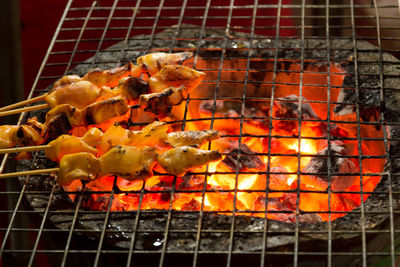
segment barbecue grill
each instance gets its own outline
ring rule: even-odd
[[[236,123],[238,134],[222,136],[237,138],[240,147],[246,140],[267,138],[267,150],[258,154],[239,149],[222,153],[237,163],[230,172],[235,179],[233,188],[216,191],[209,188],[206,183],[213,175],[212,165],[195,175],[202,177],[201,184],[196,190],[179,188],[176,176],[161,189],[149,190],[146,186],[127,192],[114,185],[109,191],[92,191],[83,186],[71,191],[60,188],[50,175],[33,175],[3,182],[1,197],[8,205],[1,205],[0,256],[4,264],[80,266],[113,264],[157,266],[194,266],[211,265],[242,266],[246,264],[265,266],[281,264],[294,266],[310,264],[334,266],[341,264],[366,266],[379,261],[395,266],[399,255],[397,248],[399,229],[400,185],[398,181],[399,101],[400,66],[398,44],[399,15],[385,15],[385,11],[399,10],[400,3],[382,5],[376,2],[340,1],[217,1],[134,1],[77,1],[69,0],[30,93],[30,98],[48,91],[52,83],[61,76],[71,73],[81,75],[96,67],[104,69],[121,65],[146,53],[157,51],[170,52],[191,51],[195,55],[189,66],[207,73],[206,78],[194,94],[189,96],[171,124],[177,123],[182,131],[199,122],[212,129],[224,123]],[[274,190],[267,186],[257,190],[247,190],[239,187],[241,175],[253,172],[240,167],[240,162],[253,159],[249,154],[267,157],[266,169],[255,173],[266,177],[266,186],[271,181],[271,158],[278,156],[295,159],[299,167],[307,155],[301,150],[302,140],[323,140],[327,141],[327,158],[323,174],[328,182],[327,190],[309,190],[298,187],[286,190]],[[351,141],[357,145],[352,156],[359,164],[357,174],[359,190],[348,191],[332,189],[333,176],[341,177],[334,168],[334,145],[336,141]],[[291,205],[275,210],[244,208],[239,205],[239,195],[252,193],[285,193],[291,196]],[[31,160],[23,160],[15,164],[11,155],[5,155],[0,166],[0,172],[54,167],[42,152],[36,152]],[[328,209],[307,211],[300,207],[301,195],[305,193],[327,196]],[[233,195],[231,210],[208,210],[205,198],[211,193]],[[357,196],[361,202],[350,210],[331,210],[331,203],[337,194]],[[297,140],[294,154],[272,152],[271,137]],[[176,194],[195,193],[201,200],[189,208],[176,211],[174,201]],[[301,135],[301,127],[310,122],[328,125],[325,138]],[[136,195],[138,209],[114,208],[113,204],[120,194]],[[284,136],[272,134],[275,121],[295,123],[297,132]],[[273,113],[274,106],[295,104],[297,116],[283,118]],[[239,103],[237,115],[221,116],[216,112],[219,103]],[[318,112],[328,114],[318,120],[304,117],[305,105],[326,107]],[[143,208],[144,199],[155,194],[164,200],[164,208]],[[245,125],[252,122],[267,125],[263,134],[246,132]],[[354,130],[354,136],[338,136],[331,124]],[[197,110],[208,103],[209,116],[193,117],[193,106]],[[371,177],[378,182],[371,189],[361,182],[360,177]],[[267,115],[247,114],[248,108],[261,109],[260,105],[266,107]],[[32,115],[40,117],[45,114],[39,111],[21,115],[19,124]],[[266,207],[274,201],[271,197],[257,199],[261,206]],[[300,181],[305,175],[298,167],[294,174]],[[377,150],[371,154],[365,154],[364,144]],[[366,172],[364,165],[379,166]],[[283,98],[295,94],[297,98]],[[277,171],[284,176],[287,171]]]

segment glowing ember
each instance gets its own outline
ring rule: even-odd
[[[346,119],[351,123],[326,124],[327,114],[331,114],[331,120],[336,119],[333,110],[334,105],[328,105],[328,101],[337,101],[338,90],[331,90],[331,99],[327,99],[326,88],[327,79],[323,75],[304,72],[303,83],[318,84],[322,86],[303,86],[303,97],[299,108],[298,86],[277,86],[273,108],[270,112],[270,101],[247,101],[243,111],[241,102],[221,100],[190,101],[186,115],[185,130],[197,130],[210,129],[212,115],[214,114],[213,129],[220,131],[225,136],[200,148],[218,150],[226,154],[221,161],[210,163],[207,168],[198,169],[195,173],[189,173],[183,176],[157,175],[142,181],[131,182],[118,178],[116,182],[119,191],[114,196],[111,210],[136,210],[141,202],[140,209],[168,209],[172,203],[172,209],[216,211],[222,214],[232,214],[254,216],[286,221],[294,221],[297,208],[301,211],[318,213],[316,221],[334,220],[360,205],[361,201],[365,201],[380,179],[376,176],[368,176],[368,173],[377,173],[383,171],[384,159],[362,159],[360,170],[359,154],[367,156],[375,156],[384,154],[383,143],[376,141],[361,141],[361,152],[358,145],[355,114]],[[93,191],[111,191],[115,177],[104,177],[87,184],[87,189]],[[106,209],[110,194],[92,194],[91,199],[83,204],[92,209]],[[382,131],[367,125],[361,125],[361,138],[382,137]],[[173,108],[171,116],[164,121],[182,120],[185,113],[186,102]],[[299,74],[277,73],[276,82],[300,83]],[[330,80],[332,86],[341,87],[345,75],[332,75]],[[121,116],[110,122],[99,125],[104,132],[116,121],[124,121],[129,116]],[[81,187],[80,181],[76,181],[64,189],[68,191],[75,191]],[[199,88],[200,93],[191,97],[204,97],[214,88]],[[81,127],[73,130],[74,135],[81,136],[88,130]],[[289,71],[299,71],[298,64],[291,64]],[[331,73],[343,73],[339,68],[332,66]],[[360,196],[360,185],[364,186],[364,200]],[[179,129],[180,125],[170,124],[170,130]],[[269,94],[258,95],[255,89],[253,96],[269,97]],[[162,169],[156,166],[154,170],[163,173]],[[200,61],[197,67],[201,68],[201,64],[210,64]],[[302,121],[299,127],[299,113]],[[271,213],[267,211],[283,211]],[[205,79],[213,80],[212,76]]]

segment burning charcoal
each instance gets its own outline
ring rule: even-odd
[[[229,153],[234,155],[227,155],[223,161],[221,162],[233,170],[235,170],[239,167],[239,171],[245,171],[251,169],[259,170],[263,170],[265,167],[265,165],[261,159],[256,155],[254,155],[254,153],[247,145],[243,144],[242,144],[240,149],[238,148],[233,149]],[[240,151],[240,159],[238,159],[238,154]]]
[[[205,100],[200,103],[199,110],[200,112],[208,114],[216,113],[220,117],[241,117],[242,107],[242,103],[238,101],[215,101],[215,112],[214,109],[214,100]],[[268,120],[262,119],[248,120],[255,118],[267,118],[268,111],[264,109],[266,105],[264,102],[257,101],[245,102],[245,107],[243,113],[243,117],[245,118],[244,123],[254,125],[263,129],[268,129]]]
[[[200,210],[201,206],[201,204],[197,201],[194,199],[193,199],[188,203],[187,203],[182,206],[182,210],[193,211]]]
[[[277,99],[280,100],[274,103],[275,108],[274,109],[274,117],[287,118],[298,118],[298,114],[299,102],[300,101],[298,96],[296,95],[290,95],[283,98]],[[302,119],[320,119],[313,110],[309,103],[306,103],[302,102],[301,107],[301,111]],[[306,100],[303,96],[302,101],[306,101]]]
[[[280,99],[274,103],[273,116],[276,118],[285,118],[298,119],[299,115],[299,97],[296,95],[290,95]],[[273,120],[273,126],[275,131],[284,131],[284,132],[296,135],[298,126],[297,127],[298,121],[296,120]],[[302,102],[301,107],[301,119],[312,119],[319,120],[320,118],[316,114],[309,103]],[[302,98],[304,102],[305,98]]]
[[[357,168],[353,162],[350,159],[339,157],[344,155],[345,151],[345,147],[332,142],[331,145],[331,159],[330,157],[331,165],[331,189],[338,191],[344,190],[354,183],[356,176],[346,175],[336,176],[334,174],[357,173]],[[304,169],[303,172],[309,173],[327,173],[328,169],[328,147],[318,153],[319,157],[316,157],[311,160]],[[320,190],[326,190],[328,186],[328,181],[329,177],[324,174],[317,175],[307,175],[301,177],[301,183],[311,187],[315,187]]]
[[[381,103],[379,90],[369,89],[375,85],[369,84],[373,81],[366,78],[361,78],[359,82],[360,86],[359,95],[359,99],[357,99],[357,94],[355,88],[342,88],[339,93],[337,100],[340,104],[336,105],[333,110],[336,116],[347,118],[349,116],[353,115],[355,119],[356,106],[357,102],[359,104],[360,112],[360,116],[363,121],[376,121],[379,116],[380,109]],[[350,76],[347,76],[342,84],[350,84],[354,87],[355,81],[353,81],[354,77]],[[361,87],[369,87],[364,89]]]

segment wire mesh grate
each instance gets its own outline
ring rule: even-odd
[[[201,121],[213,130],[223,123],[234,123],[238,133],[223,134],[221,138],[237,138],[239,148],[245,140],[266,138],[268,150],[252,154],[266,158],[266,169],[262,171],[242,171],[238,164],[233,171],[216,172],[210,167],[192,174],[203,177],[200,189],[181,189],[176,176],[167,189],[149,190],[144,182],[140,189],[127,192],[114,187],[111,191],[88,191],[85,187],[75,192],[62,192],[54,182],[46,191],[31,186],[32,177],[26,177],[25,184],[7,180],[7,188],[0,196],[8,205],[0,206],[0,256],[5,265],[15,262],[30,266],[42,264],[69,266],[74,264],[100,266],[118,262],[130,267],[146,263],[152,266],[184,265],[201,266],[205,264],[236,266],[245,263],[262,266],[278,263],[296,266],[315,262],[326,265],[353,264],[366,266],[380,260],[395,267],[398,257],[398,206],[400,190],[397,183],[399,173],[397,155],[394,146],[400,137],[392,132],[400,124],[388,110],[386,102],[397,102],[399,68],[400,19],[398,2],[356,1],[222,0],[127,1],[123,0],[85,1],[69,0],[30,93],[32,97],[47,91],[52,82],[67,73],[78,73],[99,66],[111,68],[123,64],[139,55],[155,51],[173,52],[189,51],[195,54],[190,67],[208,73],[199,90],[213,89],[208,95],[187,97],[181,117],[169,123],[180,123],[182,131]],[[360,191],[333,190],[330,178],[326,190],[309,190],[298,187],[286,190],[275,190],[269,187],[272,174],[297,176],[299,185],[307,173],[298,168],[294,171],[273,172],[271,160],[278,156],[296,160],[299,167],[308,155],[302,152],[276,153],[271,148],[273,139],[297,140],[297,151],[302,151],[303,140],[327,140],[327,177],[340,176],[333,168],[334,152],[332,147],[335,141],[351,141],[357,144],[356,154],[339,157],[358,161],[359,177],[386,177],[387,183],[371,191],[359,180]],[[258,210],[240,207],[238,195],[250,193],[280,193],[295,194],[295,210]],[[234,186],[229,189],[219,189],[218,194],[233,194],[231,209],[219,211],[207,210],[206,196],[217,191],[207,186],[213,174],[234,175]],[[344,212],[331,210],[334,194],[343,194],[384,198],[387,204],[378,208],[362,201],[359,208],[348,211],[341,223],[331,218]],[[302,126],[308,123],[340,124],[357,129],[357,135],[337,138],[329,126],[324,137],[302,136]],[[328,195],[328,210],[302,211],[300,195],[305,193]],[[117,195],[131,193],[137,195],[138,209],[133,211],[112,211],[113,200]],[[175,210],[173,201],[177,194],[198,193],[200,207],[195,210]],[[262,189],[242,189],[239,177],[252,174],[266,175],[266,187]],[[364,119],[366,108],[364,91],[376,95],[379,106],[377,117],[372,122]],[[274,114],[275,104],[297,102],[297,117],[289,118]],[[332,109],[344,102],[355,111],[355,120],[343,120],[332,116]],[[157,210],[142,208],[146,196],[159,194],[166,198],[165,208]],[[94,194],[108,195],[104,210],[91,210],[83,205]],[[290,135],[273,134],[275,121],[298,124],[297,133]],[[327,106],[325,118],[304,118],[304,105]],[[210,101],[210,114],[205,117],[189,117],[189,110],[205,101]],[[239,104],[236,114],[222,117],[217,111],[218,104],[235,101]],[[304,215],[326,214],[329,218],[317,226],[305,225],[302,219]],[[269,109],[265,116],[247,115],[247,108],[258,101]],[[244,127],[253,121],[261,121],[269,127],[261,134],[247,132]],[[370,155],[363,154],[363,144],[372,145],[383,142],[384,153]],[[332,100],[331,96],[343,89],[355,91],[355,98],[351,100]],[[270,218],[269,214],[294,214],[292,223],[281,224]],[[62,195],[75,195],[74,205],[60,208],[56,203]],[[296,88],[297,100],[282,100],[281,88]],[[366,165],[386,161],[386,171],[363,171]],[[5,155],[0,166],[0,173],[12,169],[13,161],[11,155]],[[304,98],[308,90],[322,90],[327,100]],[[372,138],[361,130],[381,128],[381,135]],[[348,247],[341,247],[337,236],[351,236]],[[371,217],[384,218],[378,227],[370,227]],[[221,153],[239,158],[247,156],[245,151]],[[276,240],[286,239],[281,248],[270,245]],[[40,196],[37,205],[28,200],[30,196]],[[84,220],[95,220],[92,228],[85,227]],[[263,96],[253,93],[269,89],[271,94]],[[266,208],[272,200],[266,197],[261,201]],[[295,75],[296,79],[287,81],[279,77]],[[311,77],[325,77],[323,82],[315,82]],[[346,68],[346,73],[332,67],[337,65]],[[235,94],[225,94],[231,88],[238,88]],[[118,220],[131,222],[129,228]],[[335,84],[336,79],[344,79],[343,84]],[[290,64],[296,65],[296,69],[286,68]],[[310,64],[326,68],[309,68]],[[222,213],[230,214],[221,220]],[[254,218],[243,214],[260,215]],[[41,160],[39,153],[33,160]],[[121,239],[123,246],[117,244]]]

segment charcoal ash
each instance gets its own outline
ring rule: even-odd
[[[220,162],[224,164],[234,171],[238,170],[241,171],[256,170],[261,171],[265,169],[265,165],[263,161],[246,145],[242,144],[240,148],[236,148],[232,149],[222,162]],[[240,152],[240,157],[239,155]]]
[[[299,111],[300,97],[296,95],[290,95],[285,97],[277,99],[274,103],[274,117],[283,118],[299,118],[301,112],[301,119],[310,119],[321,120],[314,111],[309,103],[303,102],[308,100],[302,97],[301,109]]]
[[[330,180],[332,190],[341,191],[346,189],[353,184],[357,176],[358,171],[356,165],[348,158],[342,157],[345,155],[344,151],[346,150],[344,146],[340,145],[335,142],[331,142],[330,153],[327,147],[317,153],[318,157],[313,157],[301,172],[314,174],[302,177],[302,184],[313,184],[322,190],[327,189]],[[329,161],[330,163],[330,169],[331,173],[330,177],[327,175],[329,167]],[[309,181],[314,180],[314,183]],[[341,175],[334,175],[336,174],[343,174]]]

